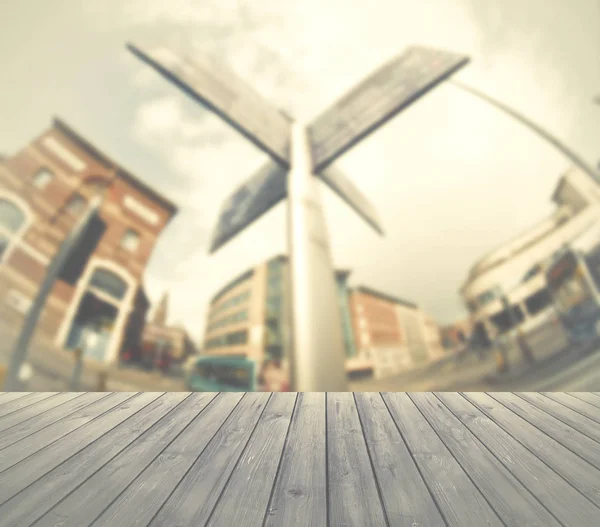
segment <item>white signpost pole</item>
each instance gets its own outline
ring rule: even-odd
[[[292,305],[291,313],[292,321],[291,391],[314,392],[331,391],[348,391],[345,367],[345,349],[331,253],[324,217],[321,205],[317,180],[312,173],[311,151],[305,126],[295,122],[291,132],[291,168],[288,175],[288,235]]]

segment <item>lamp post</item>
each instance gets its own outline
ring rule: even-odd
[[[92,221],[97,215],[103,201],[103,196],[96,196],[91,202],[85,214],[62,243],[53,259],[48,266],[45,278],[40,286],[38,293],[25,318],[22,328],[12,352],[4,386],[4,391],[14,391],[18,385],[18,376],[27,357],[29,346],[47,299],[57,279],[65,264],[77,249]]]

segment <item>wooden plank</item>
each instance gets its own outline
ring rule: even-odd
[[[82,393],[76,393],[64,392],[43,400],[38,403],[25,408],[0,418],[0,430],[4,433],[9,429],[20,424],[22,424],[29,420],[37,417],[39,419],[42,414],[67,402],[83,395]]]
[[[2,392],[0,395],[0,407],[5,404],[16,399],[30,395],[35,392]]]
[[[77,527],[88,524],[102,513],[135,479],[140,473],[144,471],[181,432],[206,408],[216,395],[213,392],[180,396],[184,400],[143,435],[128,446],[52,509],[35,522],[36,527],[72,526]],[[80,503],[85,503],[85,508],[80,507]],[[36,505],[38,513],[42,510]]]
[[[133,393],[117,393],[110,395],[74,414],[24,438],[16,442],[12,442],[10,446],[0,452],[0,473],[16,464],[45,447],[65,437],[69,434],[133,397]]]
[[[223,425],[243,396],[239,393],[222,393],[173,441],[119,496],[94,522],[94,527],[103,525],[107,527],[147,526],[200,455]],[[176,525],[176,522],[167,522],[167,525]]]
[[[355,393],[355,399],[367,446],[381,493],[382,499],[390,525],[411,527],[415,525],[432,526],[445,526],[445,522],[391,416],[380,394],[376,393]]]
[[[416,393],[409,396],[436,432],[442,441],[506,525],[515,527],[524,525],[557,526],[561,525],[511,472],[494,457],[490,452],[440,401],[433,393]]]
[[[188,397],[189,393],[179,393],[175,392],[164,395],[156,399],[136,413],[67,460],[43,476],[0,506],[0,527],[19,525],[30,525],[37,522],[43,515],[100,470],[128,447],[139,441],[143,444],[144,435],[156,425],[183,400]],[[85,503],[85,507],[75,507],[73,513],[79,512],[79,522],[74,525],[84,525],[89,517],[87,502],[78,502]],[[107,485],[106,481],[97,480],[99,484],[98,491]],[[12,470],[22,470],[19,465]]]
[[[556,418],[516,395],[511,393],[495,393],[489,395],[524,420],[543,432],[570,452],[568,455],[575,453],[596,467],[600,469],[600,444]],[[581,420],[586,419],[580,415]],[[597,473],[600,479],[600,472]]]
[[[550,398],[538,393],[518,393],[516,395],[550,415],[595,441],[600,442],[600,427],[598,423]],[[572,431],[567,428],[566,431]]]
[[[378,526],[389,525],[379,493],[378,486],[371,464],[353,394],[349,393],[334,392],[327,394],[327,411],[328,497],[329,523],[333,525],[356,526]]]
[[[52,397],[58,395],[58,392],[41,392],[39,393],[32,393],[20,398],[15,399],[1,406],[0,407],[0,418],[6,416],[35,404],[39,402]]]
[[[575,397],[571,394],[560,392],[543,392],[542,394],[552,400],[558,402],[567,407],[599,423],[600,423],[600,408],[592,405],[582,400]]]
[[[448,525],[458,527],[501,526],[503,523],[465,472],[448,450],[406,393],[384,393],[383,398],[427,485],[435,499]]]
[[[142,393],[70,434],[62,440],[42,448],[27,458],[5,470],[0,475],[0,504],[4,503],[18,492],[82,450],[88,445],[139,411],[161,395],[157,393]],[[8,452],[19,446],[18,442],[17,444],[3,451],[3,457]]]
[[[596,393],[590,392],[573,392],[567,394],[579,399],[599,408],[600,408],[600,397]]]
[[[24,423],[17,427],[13,427],[9,430],[3,430],[0,434],[0,450],[9,446],[49,426],[83,408],[90,405],[94,402],[108,396],[108,394],[91,392],[93,393],[86,393],[50,410],[39,416]]]
[[[268,508],[272,490],[295,404],[297,393],[274,393],[259,421],[241,458],[211,516],[206,525],[215,527],[240,525],[261,526]]]
[[[479,436],[489,447],[494,446],[502,463],[512,461],[512,467],[507,467],[514,473],[515,465],[534,478],[529,488],[537,497],[549,495],[550,489],[558,489],[551,493],[553,504],[563,504],[554,514],[562,521],[560,515],[570,513],[571,524],[580,525],[573,518],[574,511],[585,512],[585,517],[590,519],[585,500],[578,499],[579,493],[570,491],[569,486],[555,480],[552,471],[558,474],[592,502],[600,507],[600,496],[597,491],[600,473],[591,465],[536,428],[485,393],[469,393],[463,395],[490,419],[480,421],[485,424],[489,433],[484,437]],[[552,504],[544,502],[549,509]],[[470,420],[471,425],[479,421]],[[491,422],[497,425],[492,427]],[[587,525],[584,521],[581,525]]]
[[[238,461],[272,394],[260,393],[247,393],[229,417],[222,428],[217,432],[207,447],[195,461],[189,472],[185,475],[164,505],[148,526],[183,525],[202,525],[210,515]]]
[[[327,525],[327,492],[326,465],[327,461],[326,446],[326,405],[324,393],[299,393],[289,432],[288,439],[282,455],[280,467],[276,479],[264,526],[269,527],[291,526],[322,527]]]

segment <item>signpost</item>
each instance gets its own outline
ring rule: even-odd
[[[320,178],[379,233],[384,233],[375,209],[362,194],[332,163],[350,148],[468,62],[468,57],[422,47],[413,47],[375,72],[308,126],[298,123],[270,104],[217,61],[194,54],[193,61],[184,53],[176,53],[166,48],[147,50],[129,43],[128,49],[205,106],[213,111],[270,156],[271,160],[231,195],[222,209],[210,248],[211,254],[284,198],[288,198],[288,239],[292,300],[291,305],[292,321],[291,390],[296,391],[345,391],[347,386],[343,335],[330,248],[315,175]]]

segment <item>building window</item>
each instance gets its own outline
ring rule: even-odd
[[[550,306],[552,302],[552,298],[548,289],[544,288],[527,298],[526,302],[525,302],[527,310],[531,315],[535,315],[541,312],[549,306]]]
[[[90,286],[96,288],[117,300],[121,300],[124,298],[127,291],[127,284],[119,277],[110,271],[103,269],[96,269],[90,281]]]
[[[33,185],[37,188],[41,190],[45,189],[52,180],[54,178],[54,174],[49,170],[45,168],[42,168],[33,176],[32,181]]]
[[[495,300],[499,297],[498,292],[496,289],[492,289],[480,294],[477,298],[477,303],[482,307],[490,303]]]
[[[131,252],[135,252],[139,245],[140,241],[140,237],[139,233],[131,229],[127,229],[124,233],[121,239],[120,246],[125,249]]]
[[[0,199],[0,261],[12,242],[22,229],[26,221],[25,212],[16,205],[10,201],[4,199]]]
[[[86,201],[84,197],[77,193],[76,193],[71,196],[65,207],[68,212],[74,215],[78,215],[82,213],[86,205]]]

